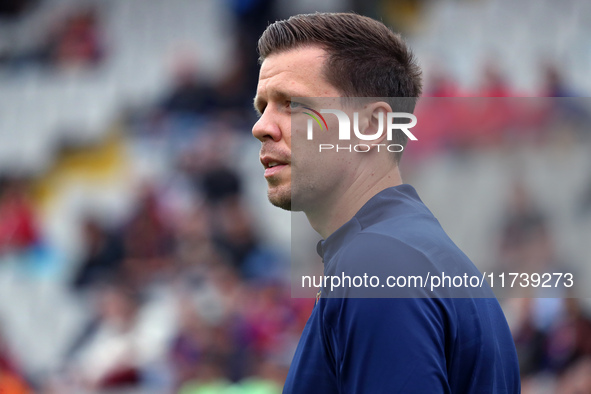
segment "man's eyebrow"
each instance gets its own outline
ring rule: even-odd
[[[260,98],[260,96],[256,95],[253,100],[253,104],[254,108],[258,115],[262,115],[262,112],[261,107],[262,107],[264,103],[263,102],[264,100]]]
[[[293,97],[294,98],[302,98],[306,97],[306,96],[302,94],[295,91],[277,91],[276,93],[275,91],[275,96],[280,100],[286,100],[291,101]]]
[[[271,93],[274,99],[280,101],[284,100],[286,101],[290,101],[294,98],[308,98],[304,95],[294,91],[280,90],[276,90]],[[260,115],[262,112],[263,108],[268,101],[257,95],[253,100],[253,105],[256,112]]]

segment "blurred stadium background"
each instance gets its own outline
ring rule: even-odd
[[[0,393],[278,393],[314,300],[289,297],[290,215],[268,204],[258,156],[259,143],[249,135],[255,117],[251,103],[257,80],[256,40],[269,22],[300,12],[353,10],[382,20],[406,36],[425,71],[425,96],[434,97],[422,145],[409,146],[402,168],[405,181],[414,185],[450,235],[480,267],[509,267],[520,272],[569,271],[589,279],[591,228],[591,148],[588,94],[591,90],[591,3],[587,0],[329,0],[319,3],[311,0],[0,0]],[[517,344],[525,393],[591,393],[591,320],[587,303],[581,298],[503,298],[502,302]],[[522,97],[520,107],[534,107],[524,124],[512,122],[521,115],[507,109],[511,99],[490,100],[470,111],[456,111],[464,128],[449,120],[446,103],[468,97]]]

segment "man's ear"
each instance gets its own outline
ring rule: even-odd
[[[366,136],[377,136],[366,142],[374,144],[386,143],[387,134],[386,129],[387,112],[392,112],[391,106],[387,103],[383,101],[379,102],[374,102],[367,105],[362,112],[364,115],[362,122],[360,118],[359,127],[359,131]]]

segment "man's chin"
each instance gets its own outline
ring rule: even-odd
[[[285,210],[290,211],[292,210],[291,197],[291,196],[274,195],[274,194],[269,193],[268,196],[270,202],[275,206]]]
[[[292,197],[290,188],[280,187],[274,187],[270,186],[268,190],[268,198],[271,203],[275,206],[288,211],[292,211]]]

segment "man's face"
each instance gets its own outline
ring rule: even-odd
[[[265,175],[268,185],[268,196],[271,203],[284,209],[292,210],[292,169],[296,166],[299,174],[313,175],[310,161],[298,154],[298,160],[292,161],[292,115],[294,103],[291,102],[292,97],[340,97],[338,90],[324,79],[322,68],[327,55],[325,51],[317,47],[310,46],[273,54],[265,59],[261,67],[255,102],[255,106],[261,115],[252,130],[253,135],[262,142],[260,159],[265,169]],[[312,179],[302,188],[312,192],[317,188]],[[310,166],[310,171],[304,170],[305,166]]]

